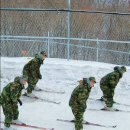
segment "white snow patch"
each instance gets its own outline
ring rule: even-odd
[[[49,128],[55,128],[55,130],[74,130],[74,124],[56,121],[57,118],[68,119],[74,119],[70,108],[68,105],[69,99],[74,88],[78,85],[78,81],[84,77],[95,76],[97,81],[97,83],[91,92],[90,97],[95,98],[100,98],[102,95],[99,85],[100,80],[103,76],[112,71],[115,65],[111,64],[93,62],[89,61],[80,61],[72,60],[68,61],[64,59],[54,59],[50,58],[45,60],[44,64],[41,68],[41,74],[43,75],[43,79],[38,82],[37,86],[43,89],[58,91],[65,91],[65,94],[61,94],[41,92],[33,92],[38,96],[42,98],[51,100],[59,102],[60,100],[61,104],[60,105],[44,102],[37,100],[28,99],[23,97],[21,98],[23,102],[23,106],[19,106],[20,115],[19,118],[22,121],[28,124],[46,127]],[[84,119],[94,123],[98,123],[106,125],[117,125],[117,128],[109,128],[109,130],[130,130],[130,113],[122,112],[106,112],[85,110]],[[5,85],[14,80],[14,77],[22,74],[23,66],[32,58],[17,57],[19,58],[11,58],[1,57],[1,90]],[[117,86],[114,99],[119,102],[123,103],[130,104],[130,67],[127,66],[127,71],[124,75],[120,82]],[[87,103],[88,108],[99,108],[103,107],[103,104],[88,99]],[[84,125],[84,130],[108,130],[108,128],[89,126]],[[129,110],[130,112],[130,107],[120,106],[115,105],[115,107],[125,110]],[[14,127],[20,130],[25,130],[25,127]],[[1,112],[1,119],[4,120],[3,112]],[[29,130],[27,127],[26,130]],[[32,127],[30,130],[33,130]]]

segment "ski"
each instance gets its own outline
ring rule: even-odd
[[[5,130],[2,128],[0,128],[0,130]],[[14,128],[13,128],[13,130],[18,130]]]
[[[130,107],[130,105],[128,104],[121,103],[113,101],[115,102],[113,103],[117,105],[121,105],[125,106]],[[91,100],[105,102],[101,99],[98,99],[88,98]]]
[[[63,91],[58,91],[50,90],[40,89],[38,90],[34,90],[37,91],[43,92],[52,93],[61,94],[65,94],[65,92]]]
[[[112,126],[99,124],[95,123],[91,123],[91,122],[86,121],[82,123],[85,125],[89,125],[102,127],[109,128],[116,128],[118,126],[114,125]],[[74,123],[76,121],[72,120],[67,120],[61,119],[57,119],[57,121],[67,122]]]
[[[26,94],[21,95],[29,98],[35,99],[46,102],[50,103],[59,104],[62,102],[57,102],[46,99],[40,98],[36,96],[35,97],[31,97]]]
[[[98,111],[111,112],[130,112],[130,111],[117,109],[113,110],[107,110],[103,108],[99,109],[89,108],[86,110],[94,111]]]
[[[12,125],[17,126],[29,128],[34,128],[42,130],[54,130],[54,128],[47,128],[36,126],[24,124],[21,124],[11,123]],[[0,123],[5,123],[1,121],[0,121]]]
[[[40,89],[34,89],[34,91],[37,91],[40,92],[44,90]]]

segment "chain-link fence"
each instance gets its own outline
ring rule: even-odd
[[[37,38],[33,39],[20,39],[16,37],[13,39],[11,38],[10,40],[5,38],[1,40],[1,56],[21,56],[26,54],[28,56],[34,56],[34,54],[43,49],[49,52],[50,57],[86,60],[98,61],[119,64],[124,64],[129,65],[128,60],[130,47],[130,43],[124,41],[129,41],[130,29],[130,14],[124,15],[129,12],[129,1],[124,2],[118,1],[111,2],[103,1],[87,1],[83,0],[73,1],[70,2],[70,11],[61,10],[68,8],[67,1],[63,0],[57,2],[56,0],[52,2],[50,0],[44,1],[38,0],[37,2],[32,0],[28,7],[33,8],[29,10],[30,9],[25,8],[24,0],[20,5],[16,2],[6,2],[3,0],[1,3],[3,8],[7,7],[1,11],[1,35],[8,36],[8,35],[15,36],[28,36],[37,37],[41,36],[42,39]],[[71,39],[55,39],[49,37],[64,37],[73,38]],[[118,13],[109,13],[110,10],[114,12],[123,12],[125,14]],[[81,10],[96,10],[95,12],[85,11],[84,12]],[[15,10],[7,10],[10,8],[15,8]],[[54,9],[61,9],[60,11],[52,10]],[[98,12],[98,10],[106,12],[102,13]],[[48,36],[47,38],[43,38],[43,36]],[[79,38],[79,40],[75,40],[75,38]],[[116,42],[108,40],[116,40]],[[51,10],[42,10],[43,9],[49,9]],[[25,3],[30,2],[28,0]],[[97,39],[103,39],[98,41]],[[97,47],[99,48],[97,52]],[[38,9],[35,8],[42,8]],[[106,9],[108,12],[107,14]],[[94,40],[87,40],[92,39]],[[49,36],[48,35],[49,31]]]
[[[63,37],[67,37],[68,35],[68,30],[67,26],[68,26],[67,12],[59,12],[33,11],[1,11],[1,34],[4,35],[20,35],[43,36],[47,36],[48,31],[50,32],[52,36]],[[94,14],[87,13],[83,13],[79,12],[77,13],[75,12],[70,14],[70,23],[69,21],[70,27],[70,37],[87,38],[97,39],[96,38],[107,40],[122,40],[126,41],[129,40],[129,34],[130,28],[129,30],[130,24],[129,25],[130,20],[130,16],[129,15],[125,15],[105,14],[100,14],[92,13]]]
[[[108,40],[90,39],[76,38],[56,37],[39,37],[21,36],[1,36],[2,44],[1,48],[2,52],[1,51],[2,56],[10,56],[14,57],[23,56],[29,56],[27,57],[33,56],[40,51],[44,50],[47,52],[48,58],[61,58],[68,59],[96,61],[109,63],[120,64],[129,65],[129,56],[130,56],[129,52],[130,46],[130,42],[126,41],[116,41]],[[69,44],[68,42],[69,39]],[[113,46],[114,43],[114,48]]]

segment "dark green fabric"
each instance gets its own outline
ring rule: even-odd
[[[75,108],[72,108],[72,112],[75,118],[75,130],[78,130],[83,129],[83,123],[82,125],[84,112],[82,112]]]
[[[36,54],[34,59],[33,59],[26,64],[23,69],[23,75],[26,75],[28,78],[28,84],[27,91],[28,93],[32,93],[32,92],[36,86],[37,83],[39,79],[41,79],[40,67],[43,63],[43,59],[42,61],[37,54]]]
[[[36,78],[30,77],[29,76],[28,81],[27,93],[32,93],[32,92],[36,86],[36,85],[38,81],[38,79]]]
[[[4,125],[7,127],[10,127],[10,125],[13,119],[14,120],[18,119],[19,114],[18,107],[17,103],[13,103],[7,102],[5,103],[3,103],[2,106],[5,117],[5,121]]]
[[[22,89],[25,87],[18,82],[13,82],[11,83],[10,83],[6,86],[4,87],[2,93],[1,92],[2,106],[5,117],[5,126],[8,127],[9,127],[11,122],[12,122],[12,119],[18,119],[19,113],[18,108],[18,104],[17,106],[18,101],[16,101],[20,98],[22,91]]]
[[[83,119],[83,115],[87,107],[86,102],[89,96],[91,89],[90,85],[89,84],[90,81],[88,79],[87,82],[88,80],[87,84],[82,85],[84,84],[82,84],[78,85],[73,91],[71,95],[70,101],[69,102],[69,106],[71,107],[73,114],[75,117],[75,129],[78,130],[82,129],[83,127],[82,123]]]
[[[107,100],[105,102],[107,107],[112,107],[113,106],[113,102],[114,92],[117,85],[120,79],[121,77],[122,79],[122,73],[119,71],[115,70],[115,71],[108,74],[101,79],[100,83],[100,87],[103,93],[103,97]]]

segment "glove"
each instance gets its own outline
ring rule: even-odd
[[[42,75],[40,73],[39,78],[40,79],[42,79]]]
[[[22,101],[19,99],[17,100],[20,105],[21,107],[22,105]]]

